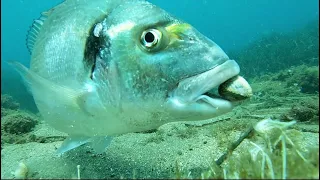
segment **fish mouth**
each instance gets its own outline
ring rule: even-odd
[[[228,60],[223,63],[207,71],[191,77],[189,77],[179,82],[178,86],[173,92],[172,96],[182,104],[202,103],[206,103],[215,108],[225,109],[226,111],[231,109],[232,107],[231,101],[236,101],[243,100],[250,97],[252,94],[252,90],[250,86],[245,79],[238,75],[240,71],[239,65],[233,60]],[[213,93],[216,89],[219,93]]]

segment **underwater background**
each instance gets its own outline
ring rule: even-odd
[[[134,152],[144,152],[144,150],[136,147],[130,142],[139,142],[139,138],[144,142],[143,148],[151,143],[154,149],[162,147],[171,138],[175,137],[185,142],[194,138],[203,136],[218,137],[224,140],[218,142],[220,153],[212,158],[216,160],[230,146],[225,142],[232,142],[240,136],[249,123],[243,125],[244,121],[252,123],[265,118],[278,119],[287,122],[294,120],[298,122],[295,132],[288,132],[288,137],[294,137],[299,147],[291,149],[291,153],[303,151],[307,152],[303,157],[315,160],[302,167],[310,169],[308,171],[298,170],[291,172],[295,178],[304,177],[319,178],[319,162],[318,158],[319,138],[319,7],[319,0],[148,0],[179,18],[189,23],[220,46],[228,55],[231,59],[235,59],[240,64],[241,74],[251,83],[255,96],[243,106],[227,116],[234,118],[231,122],[210,126],[210,133],[206,125],[204,132],[188,126],[161,130],[150,135],[143,135],[135,139],[128,134],[117,141],[124,143],[110,149],[110,153],[118,152],[118,148],[126,144],[137,151],[123,152],[131,156],[135,156]],[[29,68],[30,54],[26,46],[26,35],[34,19],[40,18],[40,13],[49,9],[63,1],[60,0],[1,0],[1,128],[1,150],[3,145],[25,144],[29,142],[52,143],[63,140],[64,136],[49,135],[45,138],[34,133],[38,123],[33,120],[38,118],[38,111],[19,74],[4,61],[13,60],[20,61]],[[203,177],[211,177],[216,173],[204,174],[202,169],[198,167],[193,169],[186,165],[181,169],[179,165],[167,166],[171,170],[153,169],[139,175],[138,171],[133,173],[122,170],[131,168],[135,165],[124,167],[116,163],[116,159],[109,164],[113,164],[114,169],[106,172],[111,176],[101,175],[100,170],[95,174],[94,166],[88,165],[83,177],[107,178],[130,177],[170,177],[169,172],[173,172],[176,178],[190,178],[188,171]],[[16,111],[20,111],[23,113],[13,117],[17,122],[8,125],[22,124],[17,119],[22,118],[26,119],[29,130],[9,127],[3,119],[7,118]],[[8,146],[8,151],[14,152],[15,161],[0,165],[11,171],[21,159],[13,146]],[[177,143],[181,147],[172,147],[178,156],[186,157],[193,147]],[[237,153],[241,160],[230,161],[229,171],[235,171],[241,163],[254,164],[244,159],[248,156],[241,156]],[[245,177],[258,177],[255,170],[242,170],[238,175],[233,174],[230,178]],[[227,132],[238,132],[237,138],[223,139],[224,135],[212,131],[212,129]],[[299,155],[288,158],[301,164],[307,162]],[[283,163],[277,160],[277,156],[270,156],[275,165]],[[31,176],[37,178],[44,177],[45,173],[40,176],[41,170]],[[80,155],[71,161],[84,162]],[[190,159],[197,157],[197,153],[206,153],[192,151],[193,155]],[[69,177],[69,175],[53,174],[57,177]],[[21,147],[27,152],[32,150],[32,148]],[[229,129],[225,126],[237,126],[238,128]],[[203,144],[208,145],[212,141],[206,140]],[[48,159],[42,165],[55,160]],[[288,167],[294,167],[298,164],[288,164]],[[91,164],[90,160],[86,160],[84,164]],[[158,162],[163,166],[165,159]],[[149,169],[142,165],[139,169]],[[124,154],[122,164],[126,163]],[[282,178],[281,173],[275,177]],[[96,160],[92,160],[100,163],[105,162]],[[99,164],[104,169],[108,169],[103,165]],[[181,149],[187,148],[186,153]],[[47,171],[48,176],[53,172]],[[121,175],[117,174],[116,167]],[[269,179],[274,176],[265,176]],[[243,148],[248,147],[247,143]],[[222,177],[217,175],[212,177]]]
[[[287,33],[296,31],[314,21],[318,21],[319,12],[318,8],[319,0],[243,0],[239,1],[235,0],[177,0],[173,1],[165,0],[149,0],[153,3],[164,9],[179,18],[182,19],[196,27],[199,31],[217,43],[228,54],[232,51],[239,50],[262,36],[272,33]],[[1,92],[10,94],[20,102],[22,108],[27,108],[32,111],[36,111],[36,108],[30,95],[23,84],[18,74],[4,61],[13,60],[19,61],[28,66],[30,59],[30,54],[26,46],[26,35],[34,19],[40,18],[40,13],[49,9],[62,1],[60,0],[51,0],[47,1],[37,0],[3,0],[1,3],[1,51]],[[240,63],[242,70],[246,67]],[[246,62],[252,63],[251,59]],[[258,64],[260,62],[253,62]]]

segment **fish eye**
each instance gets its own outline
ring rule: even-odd
[[[141,42],[144,47],[148,49],[150,49],[157,46],[157,45],[160,41],[162,37],[162,35],[161,31],[160,31],[156,29],[150,29],[145,31],[144,31],[141,36]]]

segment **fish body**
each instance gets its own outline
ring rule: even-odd
[[[208,119],[222,114],[232,110],[233,103],[225,99],[206,95],[207,92],[239,74],[240,69],[237,63],[229,58],[219,46],[199,32],[189,24],[175,18],[163,10],[144,0],[67,0],[42,14],[41,18],[34,23],[29,35],[27,44],[31,52],[30,70],[18,63],[13,63],[24,78],[34,98],[36,104],[45,121],[57,130],[68,133],[70,137],[63,143],[61,153],[95,139],[96,144],[109,144],[110,140],[104,136],[109,137],[126,133],[144,131],[154,129],[166,123],[177,121],[191,121]],[[243,91],[251,91],[250,86],[246,84]],[[237,94],[237,89],[233,89],[233,94]]]

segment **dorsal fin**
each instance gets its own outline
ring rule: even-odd
[[[44,22],[51,13],[54,10],[52,9],[48,10],[50,11],[42,12],[40,18],[34,21],[29,30],[27,34],[26,43],[28,49],[31,55],[33,48],[33,47],[37,38],[38,34],[39,33]]]

